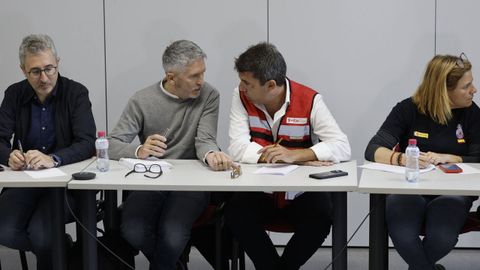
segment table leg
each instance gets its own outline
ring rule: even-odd
[[[65,245],[65,207],[64,209],[65,201],[65,188],[52,188],[53,195],[51,200],[53,212],[52,233],[52,255],[53,269],[58,270],[62,270],[67,269],[67,263]]]
[[[81,190],[80,193],[80,212],[81,220],[86,228],[92,235],[96,236],[96,191],[94,190]],[[97,245],[96,238],[91,237],[89,234],[82,230],[81,234],[82,244],[83,266],[83,270],[98,270]]]
[[[347,206],[347,192],[332,192],[332,197],[334,210],[333,215],[332,242],[332,259],[337,259],[333,262],[332,269],[335,270],[346,270],[347,268]],[[342,252],[342,250],[345,246],[345,248]]]
[[[370,194],[370,210],[369,241],[369,270],[388,270],[388,235],[385,217],[386,194]]]
[[[119,213],[117,204],[118,204],[117,194],[117,190],[111,190],[107,191],[107,190],[103,192],[105,192],[104,213],[104,217],[103,221],[106,233],[107,232],[119,232],[120,228],[119,219]]]

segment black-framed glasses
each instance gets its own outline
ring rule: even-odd
[[[456,65],[461,68],[465,68],[465,63],[469,61],[465,53],[463,51],[459,56],[456,61]]]
[[[42,69],[40,68],[32,68],[29,72],[28,70],[28,75],[32,77],[33,78],[38,78],[41,76],[42,72],[45,72],[45,75],[50,76],[52,76],[56,74],[57,70],[57,66],[54,66],[50,65]]]
[[[163,174],[163,171],[160,165],[156,164],[153,164],[149,166],[146,165],[141,163],[136,163],[134,166],[133,170],[129,171],[124,177],[126,177],[132,173],[145,173],[144,176],[150,178],[155,179],[159,177]]]

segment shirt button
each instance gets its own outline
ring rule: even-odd
[[[42,130],[45,130],[46,128],[47,127],[42,127]]]
[[[44,150],[47,148],[44,146],[41,148]]]

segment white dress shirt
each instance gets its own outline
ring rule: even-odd
[[[351,150],[347,136],[342,132],[323,100],[321,95],[317,94],[314,99],[313,105],[310,118],[311,127],[313,132],[312,137],[313,141],[322,140],[309,148],[315,153],[318,160],[323,161],[331,161],[335,163],[349,160],[351,156]],[[251,140],[248,114],[240,98],[238,86],[234,91],[232,99],[229,133],[230,142],[228,150],[233,160],[245,163],[257,163],[261,155],[257,153],[263,147],[259,144]],[[286,108],[290,102],[290,91],[288,78],[286,81],[286,96],[285,101],[281,108],[274,114],[273,120],[263,104],[253,104],[264,113],[269,125],[272,129],[273,140],[277,142],[277,131],[282,119],[286,112]],[[292,200],[304,192],[286,192],[286,199]]]

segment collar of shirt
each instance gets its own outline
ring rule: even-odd
[[[160,80],[159,86],[162,91],[167,95],[173,98],[178,99],[179,99],[179,97],[169,92],[164,88],[163,83],[166,82],[162,80],[161,82]]]

